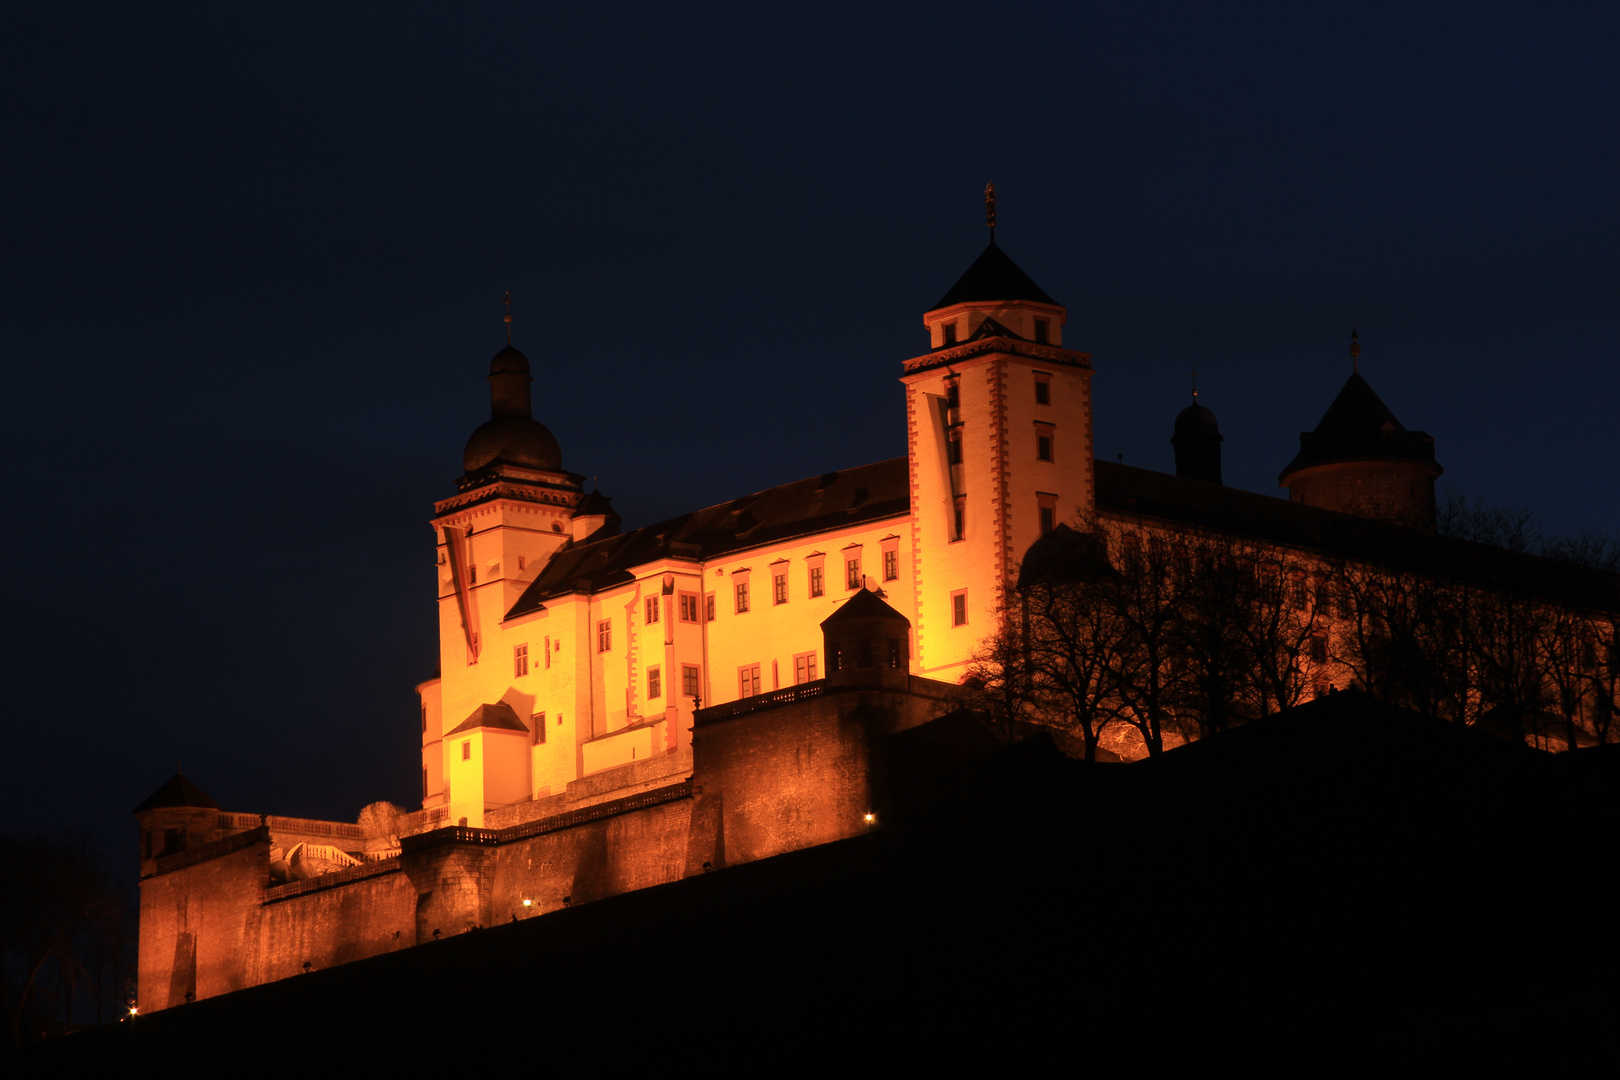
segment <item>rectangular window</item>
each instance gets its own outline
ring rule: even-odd
[[[955,380],[947,381],[946,387],[947,407],[953,410],[960,408],[960,393],[959,382]]]
[[[762,691],[760,680],[760,667],[757,663],[753,665],[746,665],[739,668],[739,697],[743,698],[756,695]]]
[[[1049,462],[1054,461],[1054,450],[1055,430],[1051,424],[1036,424],[1036,438],[1037,460]]]
[[[647,675],[647,698],[655,699],[662,697],[661,676],[661,670],[659,666],[655,665],[648,668]]]
[[[787,575],[785,571],[773,575],[773,600],[775,604],[783,604],[787,602],[788,596],[788,582]]]
[[[700,691],[700,668],[693,665],[682,665],[682,691],[684,697],[698,698]]]
[[[965,497],[958,497],[953,501],[953,540],[961,540],[965,538]]]
[[[943,345],[952,345],[956,343],[957,339],[957,325],[953,322],[944,324],[942,328]]]
[[[423,735],[427,732],[428,726],[427,708],[425,704],[421,706],[421,722]]]
[[[653,624],[659,622],[659,615],[660,597],[655,596],[646,598],[645,607],[646,611],[645,620],[645,624]]]
[[[611,651],[611,620],[602,620],[597,623],[598,651],[602,652]]]
[[[1034,338],[1037,343],[1045,344],[1049,342],[1049,320],[1044,318],[1036,318],[1034,321]],[[1040,403],[1046,403],[1042,400]]]
[[[523,643],[514,647],[514,677],[522,677],[527,675],[529,666],[528,661],[528,643]]]
[[[883,581],[897,580],[898,576],[898,550],[890,549],[883,552]]]
[[[968,621],[965,590],[951,593],[952,626],[964,626]]]
[[[820,565],[809,567],[809,596],[814,597],[824,596],[824,568]]]
[[[1057,496],[1053,494],[1037,492],[1039,533],[1043,536],[1049,533],[1055,528],[1057,521]]]
[[[699,599],[696,593],[680,593],[679,600],[680,622],[695,623],[699,621]]]
[[[862,578],[859,555],[846,556],[846,588],[852,590],[860,588],[862,584]]]
[[[715,621],[715,601],[714,594],[710,593],[705,595],[705,621]]]
[[[947,444],[947,450],[948,464],[953,465],[961,464],[963,459],[962,454],[962,441],[960,429],[949,433]]]
[[[464,761],[470,761],[471,753],[470,740],[463,740],[461,744],[461,759]]]
[[[544,712],[531,714],[531,744],[545,744],[547,735],[546,724],[546,716]]]
[[[518,570],[522,571],[526,569],[526,557],[522,555],[517,556]]]
[[[1037,375],[1034,384],[1035,392],[1035,402],[1039,405],[1050,405],[1050,386],[1048,378]]]
[[[817,678],[817,654],[813,652],[796,654],[794,658],[795,670],[795,685],[813,681]]]
[[[469,576],[469,585],[477,585],[477,574],[476,565],[469,564],[468,570]]]
[[[738,614],[749,612],[749,589],[747,580],[736,582],[735,589],[735,597],[736,605],[735,609]]]
[[[544,668],[549,669],[551,665],[551,656],[552,650],[550,638],[548,634],[544,639],[544,648],[545,652],[544,661]]]

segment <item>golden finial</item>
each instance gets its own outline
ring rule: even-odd
[[[1360,349],[1357,332],[1353,326],[1350,348],[1350,353],[1352,357],[1352,361],[1353,373],[1358,373],[1358,361]]]
[[[512,343],[511,330],[511,326],[513,319],[511,312],[511,305],[512,301],[510,291],[504,293],[502,301],[506,309],[503,320],[506,325],[507,343],[509,347]]]
[[[985,190],[985,205],[987,225],[991,230],[991,235],[993,240],[996,222],[995,201],[995,191],[993,182],[989,182]]]

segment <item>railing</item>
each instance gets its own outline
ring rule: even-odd
[[[275,832],[365,840],[365,832],[358,824],[235,812],[220,812],[219,824],[222,828],[242,830],[255,828],[266,822]]]
[[[787,703],[800,701],[824,695],[826,691],[826,680],[820,679],[698,710],[694,715],[694,725],[710,723]]]
[[[264,903],[276,902],[301,895],[400,870],[402,865],[396,858],[372,862],[368,861],[359,865],[301,880],[266,888]]]

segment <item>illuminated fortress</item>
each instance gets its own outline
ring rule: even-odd
[[[929,348],[904,363],[906,457],[805,479],[622,534],[608,500],[566,469],[556,438],[531,414],[529,359],[509,343],[490,363],[491,418],[468,439],[456,491],[435,504],[440,675],[421,684],[422,808],[404,814],[380,803],[350,825],[225,812],[185,778],[173,778],[138,808],[142,848],[140,1004],[147,1011],[860,833],[891,799],[901,733],[931,725],[959,748],[990,737],[961,707],[961,682],[1033,543],[1066,521],[1211,528],[1236,519],[1275,523],[1310,510],[1220,486],[1220,436],[1211,413],[1194,403],[1175,422],[1176,477],[1093,460],[1090,355],[1064,345],[1065,312],[993,242],[923,317]],[[1403,428],[1356,374],[1283,474],[1294,501],[1419,526],[1433,525],[1433,440]]]

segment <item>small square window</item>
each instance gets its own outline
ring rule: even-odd
[[[682,665],[682,690],[683,696],[697,698],[700,692],[700,667],[692,665]]]
[[[735,609],[738,614],[750,611],[749,598],[749,586],[747,580],[736,582],[735,589],[735,596],[736,604]]]
[[[646,624],[653,624],[659,622],[659,617],[660,597],[655,596],[646,598],[645,607],[646,612],[645,617]]]
[[[859,555],[846,558],[846,588],[852,590],[860,588],[862,584],[862,578]]]
[[[785,571],[773,575],[773,603],[778,604],[783,604],[787,602],[788,592],[787,575]]]
[[[898,550],[885,550],[883,554],[883,580],[888,581],[896,580],[898,576]]]
[[[965,590],[951,594],[952,619],[952,626],[962,626],[968,622]]]
[[[814,597],[824,596],[824,568],[819,565],[809,567],[809,596]]]
[[[529,669],[528,658],[528,644],[524,643],[514,647],[514,677],[522,677],[527,675]]]
[[[611,651],[611,620],[602,620],[597,623],[598,651],[603,652]]]
[[[647,675],[647,698],[655,699],[662,697],[661,676],[661,670],[659,666],[655,665],[648,668]]]

